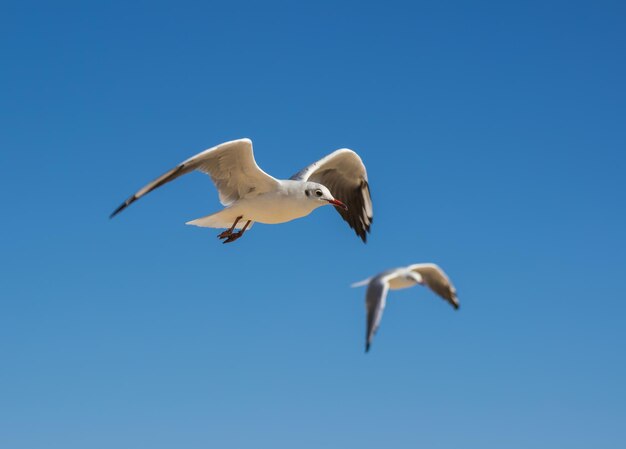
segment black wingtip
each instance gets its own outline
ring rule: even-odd
[[[367,243],[367,239],[369,231],[369,227],[368,229],[362,230],[355,230],[356,235],[361,239],[363,243]]]
[[[370,348],[370,344],[371,343],[367,342],[365,348],[365,353],[368,353]]]
[[[109,217],[110,220],[122,211],[136,200],[137,198],[134,194],[133,196],[129,198],[124,202],[116,209],[113,211]]]
[[[368,217],[370,221],[369,225],[363,229],[359,230],[361,231],[355,229],[355,231],[358,237],[360,237],[364,244],[368,243],[367,242],[367,238],[369,233],[371,233],[371,225],[373,222],[373,217]]]
[[[127,206],[126,203],[124,203],[121,205],[115,210],[110,214],[109,219],[111,219],[113,218]]]

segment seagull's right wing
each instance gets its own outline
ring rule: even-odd
[[[278,181],[259,168],[254,158],[251,139],[240,139],[223,143],[219,145],[206,150],[188,159],[142,188],[123,203],[111,214],[111,218],[123,210],[138,199],[155,189],[175,179],[192,171],[197,170],[210,176],[218,190],[220,201],[225,205],[229,205],[247,194],[254,192],[259,193],[270,191],[278,185]]]
[[[327,187],[335,198],[346,204],[347,210],[336,208],[338,212],[361,239],[365,242],[373,220],[373,210],[366,169],[360,157],[353,151],[349,149],[339,149],[303,169],[289,179],[296,180],[317,182]]]
[[[380,275],[373,278],[369,283],[366,294],[366,306],[367,316],[366,321],[367,325],[366,334],[366,352],[368,352],[374,336],[379,327],[386,302],[386,298],[389,288],[388,280],[389,276],[384,275]]]
[[[419,273],[421,275],[424,282],[431,290],[451,304],[455,309],[459,309],[459,302],[457,297],[455,288],[443,270],[438,265],[431,263],[424,263],[422,264],[415,264],[408,267],[411,271]]]

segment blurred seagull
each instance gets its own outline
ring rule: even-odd
[[[460,308],[456,294],[456,290],[445,273],[438,265],[429,263],[411,265],[407,267],[396,268],[385,271],[365,280],[352,284],[353,287],[368,285],[366,296],[367,323],[366,340],[366,353],[369,349],[374,336],[379,327],[386,301],[386,297],[389,289],[396,290],[411,287],[417,284],[428,286],[431,290],[451,304],[456,309]]]
[[[365,167],[358,155],[350,149],[339,149],[305,168],[287,180],[279,180],[269,175],[259,168],[254,159],[251,139],[240,139],[227,142],[206,150],[188,159],[142,188],[123,203],[111,214],[112,218],[138,199],[155,189],[189,172],[198,171],[209,175],[217,188],[220,202],[226,207],[218,212],[186,223],[202,227],[227,228],[217,236],[226,244],[237,240],[255,222],[270,224],[284,223],[307,215],[320,206],[334,205],[342,217],[365,243],[373,218],[373,211]]]

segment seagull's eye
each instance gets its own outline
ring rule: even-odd
[[[317,190],[316,189],[315,194],[317,197],[321,197],[323,194],[321,190]]]

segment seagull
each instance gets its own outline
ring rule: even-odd
[[[351,285],[353,287],[368,285],[366,296],[367,324],[366,337],[366,347],[364,351],[368,352],[375,333],[379,327],[386,302],[386,297],[389,289],[395,290],[411,287],[417,284],[428,286],[431,290],[451,304],[456,309],[460,308],[456,294],[456,290],[445,273],[438,265],[431,263],[423,263],[388,270],[369,278]]]
[[[121,204],[109,217],[112,218],[140,198],[157,188],[185,174],[196,171],[209,175],[218,190],[219,200],[225,208],[216,213],[190,221],[185,224],[202,227],[225,228],[218,236],[226,244],[238,239],[256,222],[268,224],[282,223],[306,216],[319,207],[332,204],[342,217],[365,243],[374,217],[366,169],[360,157],[351,149],[339,149],[303,169],[287,180],[276,179],[260,169],[254,158],[251,139],[244,138],[223,143],[208,149],[188,159],[146,185]]]

